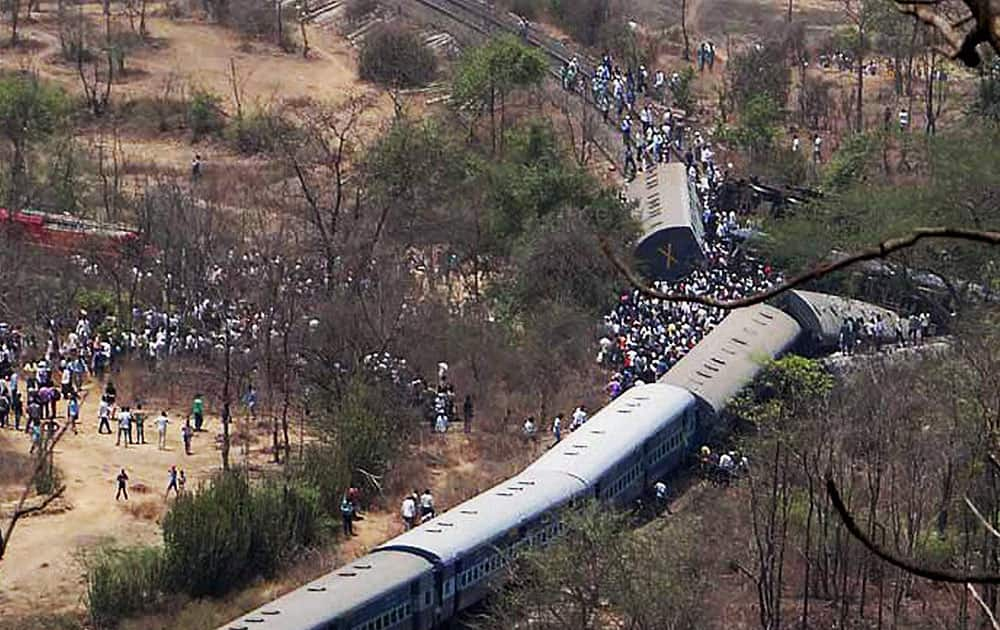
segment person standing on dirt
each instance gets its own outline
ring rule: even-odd
[[[350,500],[346,493],[341,500],[340,510],[342,518],[343,530],[344,535],[349,537],[354,535],[353,527],[354,515],[355,512],[353,503]]]
[[[433,496],[429,489],[425,489],[423,493],[420,496],[420,505],[421,521],[423,522],[435,517],[436,513]]]
[[[155,422],[158,434],[158,450],[166,450],[166,436],[169,419],[165,410],[156,418]]]
[[[11,396],[11,406],[15,427],[14,426],[15,431],[20,431],[20,421],[23,414],[24,407],[23,406],[23,400],[20,393],[17,389],[13,389]]]
[[[117,399],[117,391],[113,382],[109,381],[107,384],[102,400],[106,401],[110,405],[114,405]]]
[[[42,415],[42,407],[36,395],[31,395],[27,407],[27,417],[26,431],[33,431],[34,426],[37,425],[40,429],[41,425]]]
[[[192,160],[191,165],[191,175],[192,181],[196,182],[201,179],[202,171],[202,159],[200,154],[196,154]]]
[[[401,510],[401,515],[404,522],[404,529],[409,530],[416,526],[416,500],[413,494],[410,494],[405,497],[402,503]]]
[[[132,414],[132,424],[134,425],[135,433],[135,444],[145,444],[144,431],[144,427],[145,413],[143,412],[141,403],[136,403],[136,410]]]
[[[131,417],[128,407],[122,407],[117,415],[118,429],[116,441],[116,446],[120,446],[122,442],[122,438],[125,437],[125,448],[132,442]]]
[[[193,432],[190,423],[189,418],[181,429],[182,434],[182,438],[185,450],[185,455],[191,455],[191,443]]]
[[[168,472],[168,486],[166,490],[165,496],[169,496],[169,493],[172,489],[175,493],[175,496],[179,496],[178,481],[178,472],[176,466],[171,466]]]
[[[194,420],[194,431],[199,432],[203,431],[204,411],[204,402],[200,393],[195,396],[192,405],[192,416]]]
[[[116,478],[117,482],[116,502],[123,496],[126,501],[128,500],[127,486],[127,482],[129,478],[124,468],[122,468]]]
[[[74,434],[78,434],[77,424],[79,419],[80,407],[78,398],[75,392],[73,392],[69,395],[69,399],[67,405],[67,417]]]
[[[112,413],[112,406],[106,399],[102,399],[98,410],[99,420],[98,434],[102,434],[104,433],[111,434],[112,432],[110,425],[110,420]]]
[[[0,428],[6,428],[8,422],[8,418],[11,406],[10,399],[6,391],[0,391]]]

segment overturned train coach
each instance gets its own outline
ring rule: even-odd
[[[656,383],[631,388],[598,412],[581,428],[567,436],[519,474],[376,548],[373,552],[311,582],[223,626],[220,630],[422,630],[437,627],[482,599],[505,574],[504,563],[523,547],[545,545],[560,533],[559,511],[586,497],[624,506],[650,490],[655,482],[673,472],[698,445],[717,414],[735,394],[755,377],[765,361],[792,350],[798,342],[824,336],[808,307],[800,309],[799,318],[766,304],[735,310]],[[820,300],[814,311],[829,305],[826,296],[801,292],[798,301]],[[832,320],[823,324],[827,330],[836,325]]]

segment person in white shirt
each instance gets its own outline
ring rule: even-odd
[[[535,423],[534,422],[533,417],[529,416],[525,421],[522,429],[525,436],[533,439],[536,431]]]
[[[423,493],[420,496],[420,506],[421,522],[426,521],[434,517],[436,514],[433,497],[429,489],[425,489]]]
[[[416,524],[416,500],[412,494],[405,497],[402,503],[401,510],[401,515],[404,522],[404,526],[406,530],[412,529]]]
[[[575,430],[584,424],[588,420],[588,416],[583,405],[581,405],[575,409],[572,415],[572,419],[571,430]]]
[[[169,422],[166,411],[162,411],[160,415],[155,419],[155,423],[158,434],[158,450],[165,450],[166,446],[166,435]]]

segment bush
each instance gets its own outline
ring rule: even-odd
[[[195,91],[192,95],[188,108],[188,125],[192,132],[193,140],[196,141],[203,137],[220,133],[224,127],[224,116],[220,106],[221,100],[217,95],[206,91]]]
[[[361,21],[366,18],[377,10],[378,4],[377,0],[349,0],[345,7],[345,14],[346,18],[349,23],[356,23]]]
[[[273,152],[278,146],[279,139],[293,133],[295,129],[293,125],[279,115],[267,110],[261,110],[236,119],[225,128],[225,138],[232,143],[239,152],[245,155],[252,155]]]
[[[125,548],[103,547],[82,556],[82,560],[86,574],[86,605],[91,622],[98,628],[114,627],[124,617],[153,609],[161,599],[165,590],[165,567],[163,550],[153,547],[131,547]]]
[[[417,33],[397,23],[389,23],[376,28],[365,38],[360,54],[360,75],[362,79],[398,88],[419,86],[427,84],[435,78],[437,70],[437,59],[431,49],[422,41]]]
[[[196,597],[223,594],[259,576],[273,576],[278,567],[296,550],[313,544],[318,540],[323,524],[317,491],[302,484],[293,485],[273,481],[254,487],[243,471],[230,471],[216,478],[207,486],[194,493],[180,496],[164,519],[163,530],[170,587]]]

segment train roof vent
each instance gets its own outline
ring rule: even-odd
[[[645,401],[649,400],[649,397],[647,396],[634,396],[634,397],[636,400]]]
[[[509,492],[497,492],[496,494],[499,496],[509,497],[513,496],[513,493]]]
[[[745,346],[749,344],[745,341],[736,337],[734,337],[730,340],[738,344]]]
[[[702,367],[713,372],[719,372],[719,368],[716,367],[707,362],[705,362]]]
[[[438,528],[429,528],[425,530],[425,531],[429,533],[442,533],[443,531],[442,529]]]
[[[628,414],[632,412],[632,410],[630,409],[619,409],[618,408],[617,413],[624,414]]]
[[[563,454],[567,456],[575,456],[579,454],[578,452],[572,451],[567,451],[563,453]]]
[[[245,625],[242,625],[238,626],[231,626],[227,629],[229,630],[249,630],[249,627]]]
[[[266,620],[260,617],[251,617],[253,618],[248,618],[244,619],[245,622],[250,623],[264,623],[265,621]]]
[[[717,357],[712,356],[709,360],[720,365],[725,366],[727,362]]]
[[[271,609],[269,610],[262,610],[260,614],[270,616],[275,616],[280,614],[280,610],[276,609]]]
[[[587,448],[590,446],[586,444],[572,444],[571,447],[574,448],[578,448],[582,449]]]
[[[597,434],[605,434],[606,432],[605,430],[599,429],[592,429],[591,428],[590,433]]]
[[[525,488],[521,486],[514,485],[509,487],[508,486],[508,490],[513,491],[517,491],[519,492],[524,490]]]
[[[356,564],[351,566],[355,569],[364,570],[368,570],[372,568],[372,564]]]
[[[525,480],[521,480],[517,482],[520,485],[532,486],[536,484],[536,482],[535,481]]]
[[[773,320],[774,318],[773,314],[770,313],[762,310],[759,313],[760,316],[768,320]]]
[[[453,527],[455,523],[449,522],[440,522],[439,520],[438,525],[444,527]]]
[[[706,374],[700,370],[696,370],[695,373],[702,377],[706,379],[711,379],[714,377],[710,374]]]
[[[346,571],[341,571],[343,572],[338,572],[336,575],[343,577],[356,577],[357,573],[356,572]]]
[[[478,514],[478,510],[472,510],[464,509],[459,511],[461,514],[472,515],[476,515]]]
[[[328,589],[324,586],[319,585],[315,586],[311,586],[307,587],[307,591],[312,592],[324,592]]]

